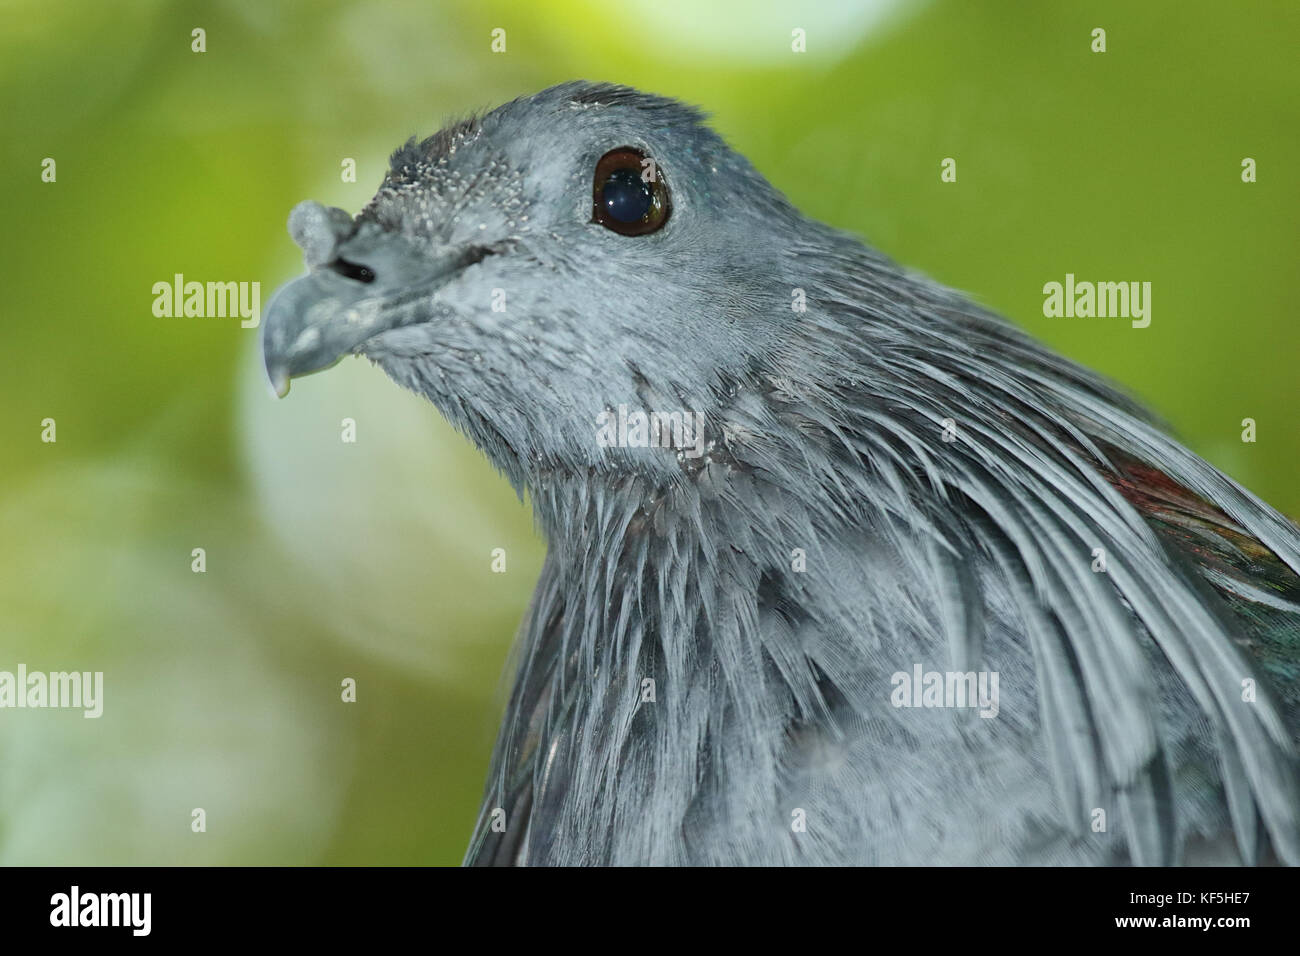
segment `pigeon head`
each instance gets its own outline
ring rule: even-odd
[[[700,113],[675,101],[616,86],[573,83],[521,99],[398,148],[376,197],[357,216],[304,201],[290,215],[289,229],[310,271],[281,290],[267,311],[263,342],[267,372],[282,396],[291,377],[327,368],[349,353],[368,356],[400,384],[426,396],[518,485],[549,469],[622,470],[666,478],[681,468],[680,452],[698,456],[701,437],[684,431],[657,443],[598,441],[600,422],[615,422],[619,408],[706,417],[777,341],[792,314],[790,284],[785,280],[791,240],[809,225],[746,161],[703,124]]]

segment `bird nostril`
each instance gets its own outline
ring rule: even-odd
[[[330,268],[347,278],[364,283],[372,283],[376,277],[374,271],[368,267],[342,259],[337,259],[330,263]]]

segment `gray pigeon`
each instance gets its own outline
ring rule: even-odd
[[[279,291],[264,320],[265,365],[279,395],[290,380],[359,353],[436,406],[530,500],[550,550],[517,643],[513,682],[467,864],[1161,864],[1214,861],[1300,863],[1300,529],[1175,441],[1114,386],[1042,347],[960,294],[908,273],[855,238],[804,217],[684,104],[619,86],[574,82],[542,91],[398,148],[376,197],[355,217],[305,201],[288,220],[310,272]]]

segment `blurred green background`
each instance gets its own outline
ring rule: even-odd
[[[308,196],[356,212],[375,190],[394,146],[453,117],[574,77],[625,82],[704,105],[720,130],[805,212],[866,236],[894,258],[972,293],[1071,356],[1116,378],[1162,413],[1190,446],[1293,517],[1300,512],[1296,287],[1300,199],[1300,4],[1288,2],[770,2],[671,0],[299,4],[125,0],[113,3],[0,2],[0,146],[7,226],[0,233],[5,282],[0,389],[0,670],[104,670],[104,717],[65,711],[0,710],[0,863],[456,863],[476,812],[499,709],[502,665],[542,558],[527,510],[479,456],[424,404],[360,360],[295,384],[288,400],[272,400],[257,369],[256,333],[233,319],[155,318],[151,286],[182,272],[188,280],[261,281],[262,301],[302,267],[283,225],[291,205]],[[1083,279],[1152,281],[1153,324],[1143,331],[1118,320],[1043,318],[1041,286],[1069,272]],[[940,183],[942,158],[957,159],[958,182]],[[1258,183],[1240,181],[1242,157],[1258,161]],[[1090,52],[1092,28],[1107,29],[1107,53]],[[507,574],[489,570],[494,547],[507,549]],[[1239,440],[1244,417],[1258,421],[1257,443]],[[356,444],[340,441],[342,418],[357,420]],[[793,28],[807,30],[807,53],[790,52]],[[357,680],[357,702],[341,702],[340,681]],[[506,29],[506,53],[491,53],[491,30]],[[57,443],[40,441],[44,418],[57,420]],[[357,183],[340,180],[343,159],[357,160]],[[190,831],[194,807],[207,811],[207,832]],[[191,550],[206,549],[207,572],[191,571]],[[193,28],[206,30],[206,53],[191,52]],[[41,182],[44,158],[56,159],[57,182]]]

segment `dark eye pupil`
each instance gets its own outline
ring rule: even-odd
[[[632,223],[641,220],[649,211],[652,201],[652,192],[649,184],[643,181],[638,170],[623,168],[611,172],[602,189],[601,198],[608,215],[619,222]]]

